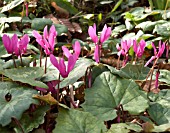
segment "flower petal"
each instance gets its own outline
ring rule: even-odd
[[[5,33],[2,38],[2,39],[4,46],[9,54],[12,54],[13,50],[12,52],[11,41],[9,37],[9,35],[8,37]]]
[[[96,43],[98,42],[98,36],[96,34],[96,30],[95,26],[96,28],[95,24],[94,27],[90,26],[88,30],[88,33],[91,38],[95,44]]]
[[[42,37],[36,30],[32,30],[34,31],[32,32],[34,37],[37,39],[42,39]]]
[[[72,57],[72,55],[66,46],[62,46],[62,49],[64,54],[68,59],[71,55]]]
[[[62,58],[60,58],[59,63],[59,70],[62,77],[65,78],[68,76],[68,71],[66,71],[66,66],[64,62],[64,59]]]
[[[48,34],[47,24],[44,29],[43,34],[44,39],[47,39],[49,35]]]
[[[147,61],[147,64],[146,62],[145,67],[147,67],[149,63],[155,59],[157,57],[153,56]]]
[[[53,54],[50,54],[50,60],[53,65],[59,70],[59,64],[56,58]]]
[[[81,51],[81,46],[79,42],[77,40],[73,46],[74,52],[75,50],[75,52],[77,60],[79,56]]]
[[[100,40],[101,44],[102,43],[108,39],[111,33],[111,27],[108,27],[108,29],[106,23],[101,33]]]
[[[68,67],[67,71],[69,75],[70,72],[70,70],[71,72],[74,67],[76,63],[77,58],[76,55],[73,55],[69,57],[68,60],[68,66],[67,69]]]

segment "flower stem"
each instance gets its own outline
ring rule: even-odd
[[[42,46],[40,49],[40,68],[42,65]]]
[[[120,57],[121,56],[118,56],[117,67],[117,69],[119,69]]]
[[[59,75],[59,80],[58,87],[56,91],[57,99],[57,101],[59,101],[59,97],[60,87],[60,73]]]
[[[13,63],[15,68],[17,68],[15,60],[13,53],[12,55]]]
[[[22,60],[22,56],[20,52],[20,58],[21,66],[23,66],[24,65]]]
[[[46,54],[45,63],[45,68],[44,72],[46,75],[47,69],[47,56]]]
[[[21,130],[22,133],[25,133],[23,129],[21,124],[16,118],[12,117],[12,118],[17,125],[18,125]]]
[[[73,84],[70,88],[70,107],[73,108],[74,108],[74,97],[73,88]]]

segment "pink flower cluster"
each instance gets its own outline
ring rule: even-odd
[[[141,40],[138,44],[136,40],[132,40],[128,39],[130,40],[125,40],[123,41],[122,39],[121,44],[121,45],[120,47],[118,43],[116,46],[116,47],[118,51],[118,56],[123,55],[125,57],[124,64],[125,65],[128,59],[128,52],[131,46],[133,46],[133,49],[137,58],[141,58],[144,52],[146,46],[146,42],[143,40]],[[160,41],[159,42],[159,50],[157,51],[155,46],[153,42],[152,45],[152,46],[154,50],[154,56],[151,57],[145,65],[145,67],[151,62],[155,59],[158,58],[160,58],[162,55],[165,49],[165,43],[161,44],[163,43]]]
[[[105,25],[101,33],[100,38],[99,40],[98,37],[96,33],[96,24],[93,24],[95,25],[89,27],[88,32],[88,33],[92,40],[95,44],[94,58],[97,63],[101,62],[100,61],[100,54],[102,46],[103,43],[110,37],[111,31],[111,27],[107,27],[107,25]],[[101,40],[100,41],[100,42],[97,41]]]
[[[9,55],[10,54],[16,54],[14,55],[19,56],[25,53],[27,49],[27,46],[30,40],[29,36],[26,34],[20,39],[19,40],[16,34],[14,34],[11,39],[8,35],[4,34],[2,38],[2,39],[4,46],[6,49]]]

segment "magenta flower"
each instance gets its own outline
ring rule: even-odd
[[[56,94],[56,91],[55,86],[61,81],[55,80],[47,82],[48,89],[37,87],[36,86],[36,90],[42,91],[43,92],[47,92],[48,91],[52,93],[52,94]]]
[[[29,43],[30,39],[28,35],[26,34],[19,40],[16,34],[13,35],[11,39],[10,38],[10,37],[5,34],[4,34],[2,38],[3,43],[6,49],[9,54],[14,54],[18,56],[21,55],[26,52],[28,43]]]
[[[106,23],[102,31],[100,37],[100,41],[102,45],[110,36],[111,32],[111,27],[107,27]]]
[[[88,32],[89,35],[95,44],[99,43],[98,42],[98,36],[96,34],[96,24],[94,22],[93,27],[91,26],[89,27]]]
[[[154,56],[153,56],[149,59],[145,65],[145,67],[152,61],[157,58],[157,59],[161,57],[165,49],[165,43],[161,44],[163,42],[159,41],[159,48],[158,53],[156,48],[154,44],[155,43],[151,43],[154,50]]]
[[[72,69],[73,69],[78,58],[81,50],[80,44],[79,42],[75,42],[75,45],[73,46],[75,53],[71,54],[68,49],[64,46],[62,46],[62,49],[64,54],[68,59],[68,63],[66,68],[66,65],[64,61],[64,58],[60,58],[59,61],[58,61],[52,53],[50,56],[50,60],[53,65],[58,69],[62,77],[64,78],[68,77],[69,74]]]
[[[138,45],[137,46],[137,41],[135,40],[133,40],[133,46],[134,52],[135,52],[137,57],[140,58],[142,57],[146,44],[147,43],[143,40],[140,41]]]
[[[2,39],[4,46],[6,49],[9,55],[10,54],[14,54],[14,53],[17,48],[17,46],[18,38],[16,34],[13,35],[11,39],[10,38],[8,35],[4,34],[2,38]]]
[[[23,54],[26,53],[28,42],[29,44],[30,39],[28,35],[26,34],[18,41],[17,45],[17,49],[15,49],[15,54],[18,56]]]
[[[96,62],[99,63],[100,61],[100,57],[102,45],[109,37],[111,33],[111,27],[107,27],[107,25],[105,25],[101,33],[100,40],[100,42],[97,41],[99,40],[97,35],[96,34],[96,25],[94,22],[93,28],[91,25],[88,30],[89,35],[95,44],[95,48],[94,57]]]
[[[55,39],[57,35],[57,33],[54,25],[52,25],[48,33],[47,27],[46,25],[43,32],[43,36],[41,36],[38,32],[34,30],[33,33],[33,34],[36,39],[36,40],[41,46],[43,48],[46,55],[51,55],[49,54],[53,53],[55,44]]]
[[[129,38],[129,40],[124,40],[126,41],[121,40],[121,48],[118,43],[116,46],[116,47],[119,52],[118,51],[118,56],[120,56],[122,54],[124,57],[127,53],[128,55],[128,52],[132,44],[132,42]]]
[[[81,47],[79,42],[77,40],[73,46],[73,49],[75,53],[72,54],[75,55],[75,56],[77,60],[79,56],[81,51]],[[69,52],[69,51],[66,46],[62,46],[62,50],[63,50],[65,56],[68,58],[73,55]]]

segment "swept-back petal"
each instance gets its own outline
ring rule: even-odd
[[[77,58],[76,55],[73,55],[69,57],[68,60],[68,66],[67,69],[68,67],[67,71],[69,75],[70,72],[70,70],[71,72],[74,67],[76,63]]]
[[[136,54],[138,53],[138,46],[136,40],[133,40],[133,49]]]
[[[66,71],[66,66],[64,62],[64,59],[62,58],[60,58],[59,63],[59,70],[62,77],[65,78],[68,76],[68,71]]]
[[[32,32],[34,37],[37,39],[42,39],[42,37],[36,30],[32,30],[34,31]]]
[[[88,33],[94,43],[97,43],[98,41],[98,36],[96,34],[96,28],[93,28],[91,25],[88,30]]]
[[[11,41],[9,37],[9,35],[8,37],[5,33],[2,38],[2,39],[4,46],[9,54],[12,54],[13,51],[11,45]]]
[[[49,34],[53,34],[54,38],[57,36],[57,32],[54,25],[53,25],[50,27]]]
[[[50,60],[53,65],[59,70],[59,64],[56,58],[53,54],[50,54]]]
[[[27,46],[30,40],[29,36],[26,34],[25,34],[18,43],[19,44],[19,48],[20,50],[24,50],[24,52],[27,48]]]
[[[68,59],[71,55],[72,57],[72,55],[66,46],[62,46],[62,49],[64,54]]]
[[[101,33],[100,40],[101,43],[105,42],[110,36],[111,32],[111,27],[107,27],[106,23]]]
[[[48,35],[48,31],[47,27],[48,29],[47,25],[46,25],[43,32],[43,36],[46,40],[48,38],[49,34]]]
[[[81,46],[79,42],[77,40],[73,46],[74,52],[75,50],[75,52],[77,60],[79,56],[81,51]]]
[[[154,50],[154,55],[157,55],[157,51],[155,46],[153,42],[151,44]]]
[[[157,56],[157,57],[161,57],[165,49],[165,43],[161,44],[163,42],[159,41],[159,50]]]

